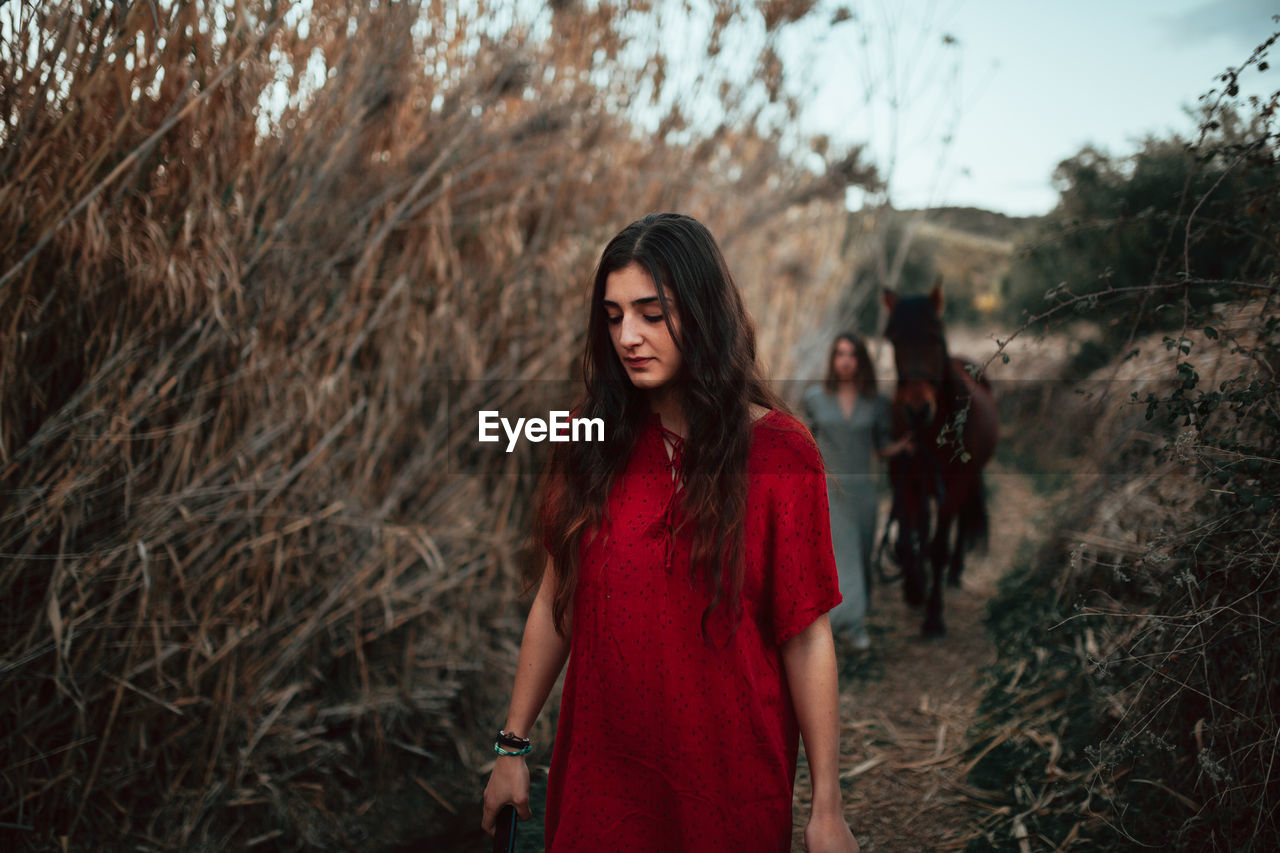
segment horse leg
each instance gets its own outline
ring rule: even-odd
[[[968,534],[964,518],[960,516],[957,523],[956,541],[951,551],[947,579],[948,586],[955,588],[961,588],[961,578],[964,568],[964,555],[968,545]]]
[[[920,544],[919,532],[915,529],[907,530],[900,524],[898,538],[895,548],[895,554],[902,571],[904,601],[915,608],[923,604],[925,600],[925,573],[923,565],[923,550]]]
[[[980,471],[973,484],[968,498],[957,512],[958,529],[955,549],[953,553],[949,573],[950,586],[959,587],[964,567],[964,553],[972,547],[982,543],[989,537],[989,523],[985,499],[985,488]]]
[[[926,637],[943,637],[946,632],[942,614],[943,608],[944,572],[947,562],[949,541],[951,530],[952,515],[939,510],[937,526],[930,550],[930,561],[932,569],[932,582],[930,587],[923,632]]]

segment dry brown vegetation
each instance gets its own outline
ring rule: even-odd
[[[791,110],[768,37],[756,85],[736,83],[715,56],[729,27],[763,18],[773,34],[809,9],[806,3],[693,4],[717,29],[697,80],[667,78],[656,7],[558,3],[526,22],[513,5],[315,1],[306,6],[251,0],[70,2],[0,6],[0,472],[0,824],[6,846],[73,849],[378,848],[474,809],[475,773],[500,714],[519,624],[517,569],[532,461],[520,453],[458,469],[451,456],[482,405],[520,406],[540,379],[569,377],[591,264],[609,235],[644,211],[675,208],[700,216],[722,240],[755,312],[772,318],[760,340],[775,373],[789,370],[787,342],[831,300],[848,264],[841,203],[846,186],[875,180],[856,152],[827,153],[826,169],[803,169],[784,153],[779,120]],[[700,102],[724,111],[719,126],[692,126],[681,114]],[[636,126],[635,98],[654,92],[657,132]],[[388,811],[396,793],[414,806],[409,815]]]
[[[1241,447],[1275,448],[1261,423],[1275,416],[1273,296],[1216,311],[1212,335],[1190,331],[1184,336],[1204,387],[1261,391],[1243,415],[1233,406],[1187,422],[1147,416],[1146,395],[1168,400],[1184,380],[1168,378],[1185,354],[1166,348],[1159,335],[1136,341],[1140,356],[1104,369],[1089,382],[1065,384],[1053,403],[1057,423],[1041,429],[1045,445],[1085,444],[1072,462],[1072,480],[1057,500],[1050,535],[1011,576],[989,612],[1000,652],[969,748],[971,795],[985,810],[972,837],[974,849],[1246,849],[1251,842],[1267,850],[1276,836],[1275,779],[1280,727],[1273,694],[1280,667],[1273,642],[1280,603],[1277,584],[1278,520],[1274,503],[1259,493],[1242,500],[1246,485],[1269,489],[1277,459],[1270,450],[1251,456]]]

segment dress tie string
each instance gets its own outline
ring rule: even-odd
[[[660,436],[662,440],[667,471],[671,486],[661,517],[664,558],[664,569],[670,572],[674,551],[674,535],[679,494],[681,489],[680,477],[683,458],[683,440],[679,435],[667,429],[659,424]]]

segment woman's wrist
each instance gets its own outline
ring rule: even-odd
[[[527,737],[518,735],[504,729],[498,731],[494,744],[494,752],[500,757],[522,757],[532,750],[531,740]]]
[[[811,814],[821,815],[826,814],[843,814],[843,805],[842,794],[838,783],[825,789],[821,786],[814,786],[811,802]]]

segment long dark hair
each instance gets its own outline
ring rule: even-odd
[[[755,332],[725,261],[712,235],[701,223],[683,214],[650,214],[626,227],[606,245],[595,271],[582,372],[586,389],[578,416],[605,420],[604,442],[558,444],[541,489],[536,534],[551,552],[558,578],[552,609],[557,630],[564,635],[578,580],[582,539],[599,531],[611,485],[628,462],[649,410],[645,393],[632,384],[612,345],[603,304],[608,275],[635,263],[653,279],[667,325],[682,356],[682,370],[673,378],[688,426],[682,453],[681,525],[693,530],[692,567],[695,577],[706,584],[710,598],[701,622],[705,638],[711,613],[722,604],[728,607],[732,626],[737,624],[737,603],[743,580],[743,548],[748,454],[751,438],[751,405],[785,408],[763,381],[756,361]],[[680,318],[678,334],[670,321],[673,302]]]
[[[846,341],[853,345],[856,359],[858,363],[853,380],[855,386],[860,396],[875,396],[877,389],[874,366],[863,338],[847,331],[838,335],[833,341],[829,351],[826,376],[823,385],[827,393],[834,394],[838,389],[838,379],[835,373],[834,363],[838,347],[841,341]]]

